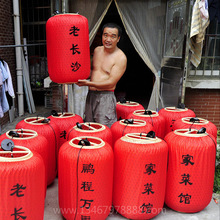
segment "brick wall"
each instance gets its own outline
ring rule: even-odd
[[[13,9],[12,0],[5,0],[0,2],[0,45],[14,45],[14,33],[13,35],[14,30],[14,26],[12,14],[13,14]],[[14,89],[15,93],[17,91],[16,84],[16,69],[15,52],[15,48],[11,47],[12,48],[0,48],[0,58],[7,62],[11,73]],[[0,118],[0,125],[3,126],[8,123],[9,119],[9,114],[7,113],[9,112],[5,113],[3,118]]]
[[[186,89],[185,102],[185,106],[190,109],[194,111],[197,117],[203,118],[208,120],[215,124],[218,130],[220,130],[220,90],[218,89],[194,89],[188,88]]]

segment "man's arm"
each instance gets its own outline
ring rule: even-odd
[[[120,79],[124,73],[126,69],[127,63],[127,59],[125,55],[123,56],[121,56],[119,60],[118,58],[117,61],[115,65],[113,66],[108,79],[103,81],[96,81],[80,80],[79,79],[77,83],[75,83],[79,86],[87,86],[94,87],[98,89],[106,90],[111,89],[116,86],[117,83]]]

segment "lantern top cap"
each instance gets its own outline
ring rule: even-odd
[[[121,102],[117,102],[117,105],[130,106],[130,107],[135,106],[141,105],[137,102],[129,101],[124,102],[126,103]]]
[[[75,126],[74,127],[75,130],[85,132],[94,132],[101,131],[106,129],[106,125],[105,127],[103,124],[92,122],[87,122],[83,123],[77,123],[79,124]],[[80,127],[79,125],[80,124]]]
[[[88,149],[86,150],[90,149],[92,150],[102,148],[104,145],[105,147],[105,142],[101,139],[96,137],[90,136],[79,136],[81,137],[76,137],[70,140],[69,142],[70,146],[75,147],[73,148],[77,148]],[[85,140],[89,141],[90,145],[89,146],[79,145],[79,141],[82,141],[80,140]]]
[[[144,117],[157,117],[160,115],[155,111],[150,110],[151,114],[146,113],[147,111],[143,109],[141,110],[135,110],[133,113],[134,115]]]
[[[163,109],[167,110],[165,111],[178,112],[183,112],[188,110],[188,108],[182,108],[184,109],[180,108],[172,107],[167,107]]]
[[[127,123],[125,120],[127,119],[123,119],[118,122],[122,125],[123,125],[135,127],[139,127],[144,126],[146,125],[146,121],[138,119],[129,119],[132,120],[132,123]],[[129,120],[128,118],[127,120]]]
[[[140,144],[153,144],[158,143],[162,141],[160,138],[156,137],[152,138],[153,137],[147,137],[149,136],[145,133],[130,133],[125,135],[120,139],[126,142]]]
[[[28,148],[21,146],[19,146],[15,145],[14,149],[16,150],[10,151],[2,151],[2,148],[0,148],[0,162],[13,162],[24,161],[30,159],[33,155],[33,154]]]
[[[200,132],[196,129],[178,129],[174,131],[175,134],[180,136],[195,137],[201,137],[209,135],[205,132],[199,133]]]
[[[38,137],[38,133],[36,131],[28,129],[13,129],[11,130],[6,132],[6,137],[10,139],[22,140],[31,139],[37,137]],[[12,132],[12,134],[14,133],[17,135],[11,135]]]

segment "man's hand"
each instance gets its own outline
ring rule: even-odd
[[[89,86],[89,80],[82,79],[84,80],[78,80],[78,83],[77,81],[76,85],[81,86]]]

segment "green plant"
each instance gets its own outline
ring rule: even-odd
[[[213,192],[220,194],[220,151],[219,147],[218,148],[217,146],[216,160],[215,175],[214,181],[214,185]],[[220,131],[218,131],[217,141],[217,145],[219,146],[220,144]]]

